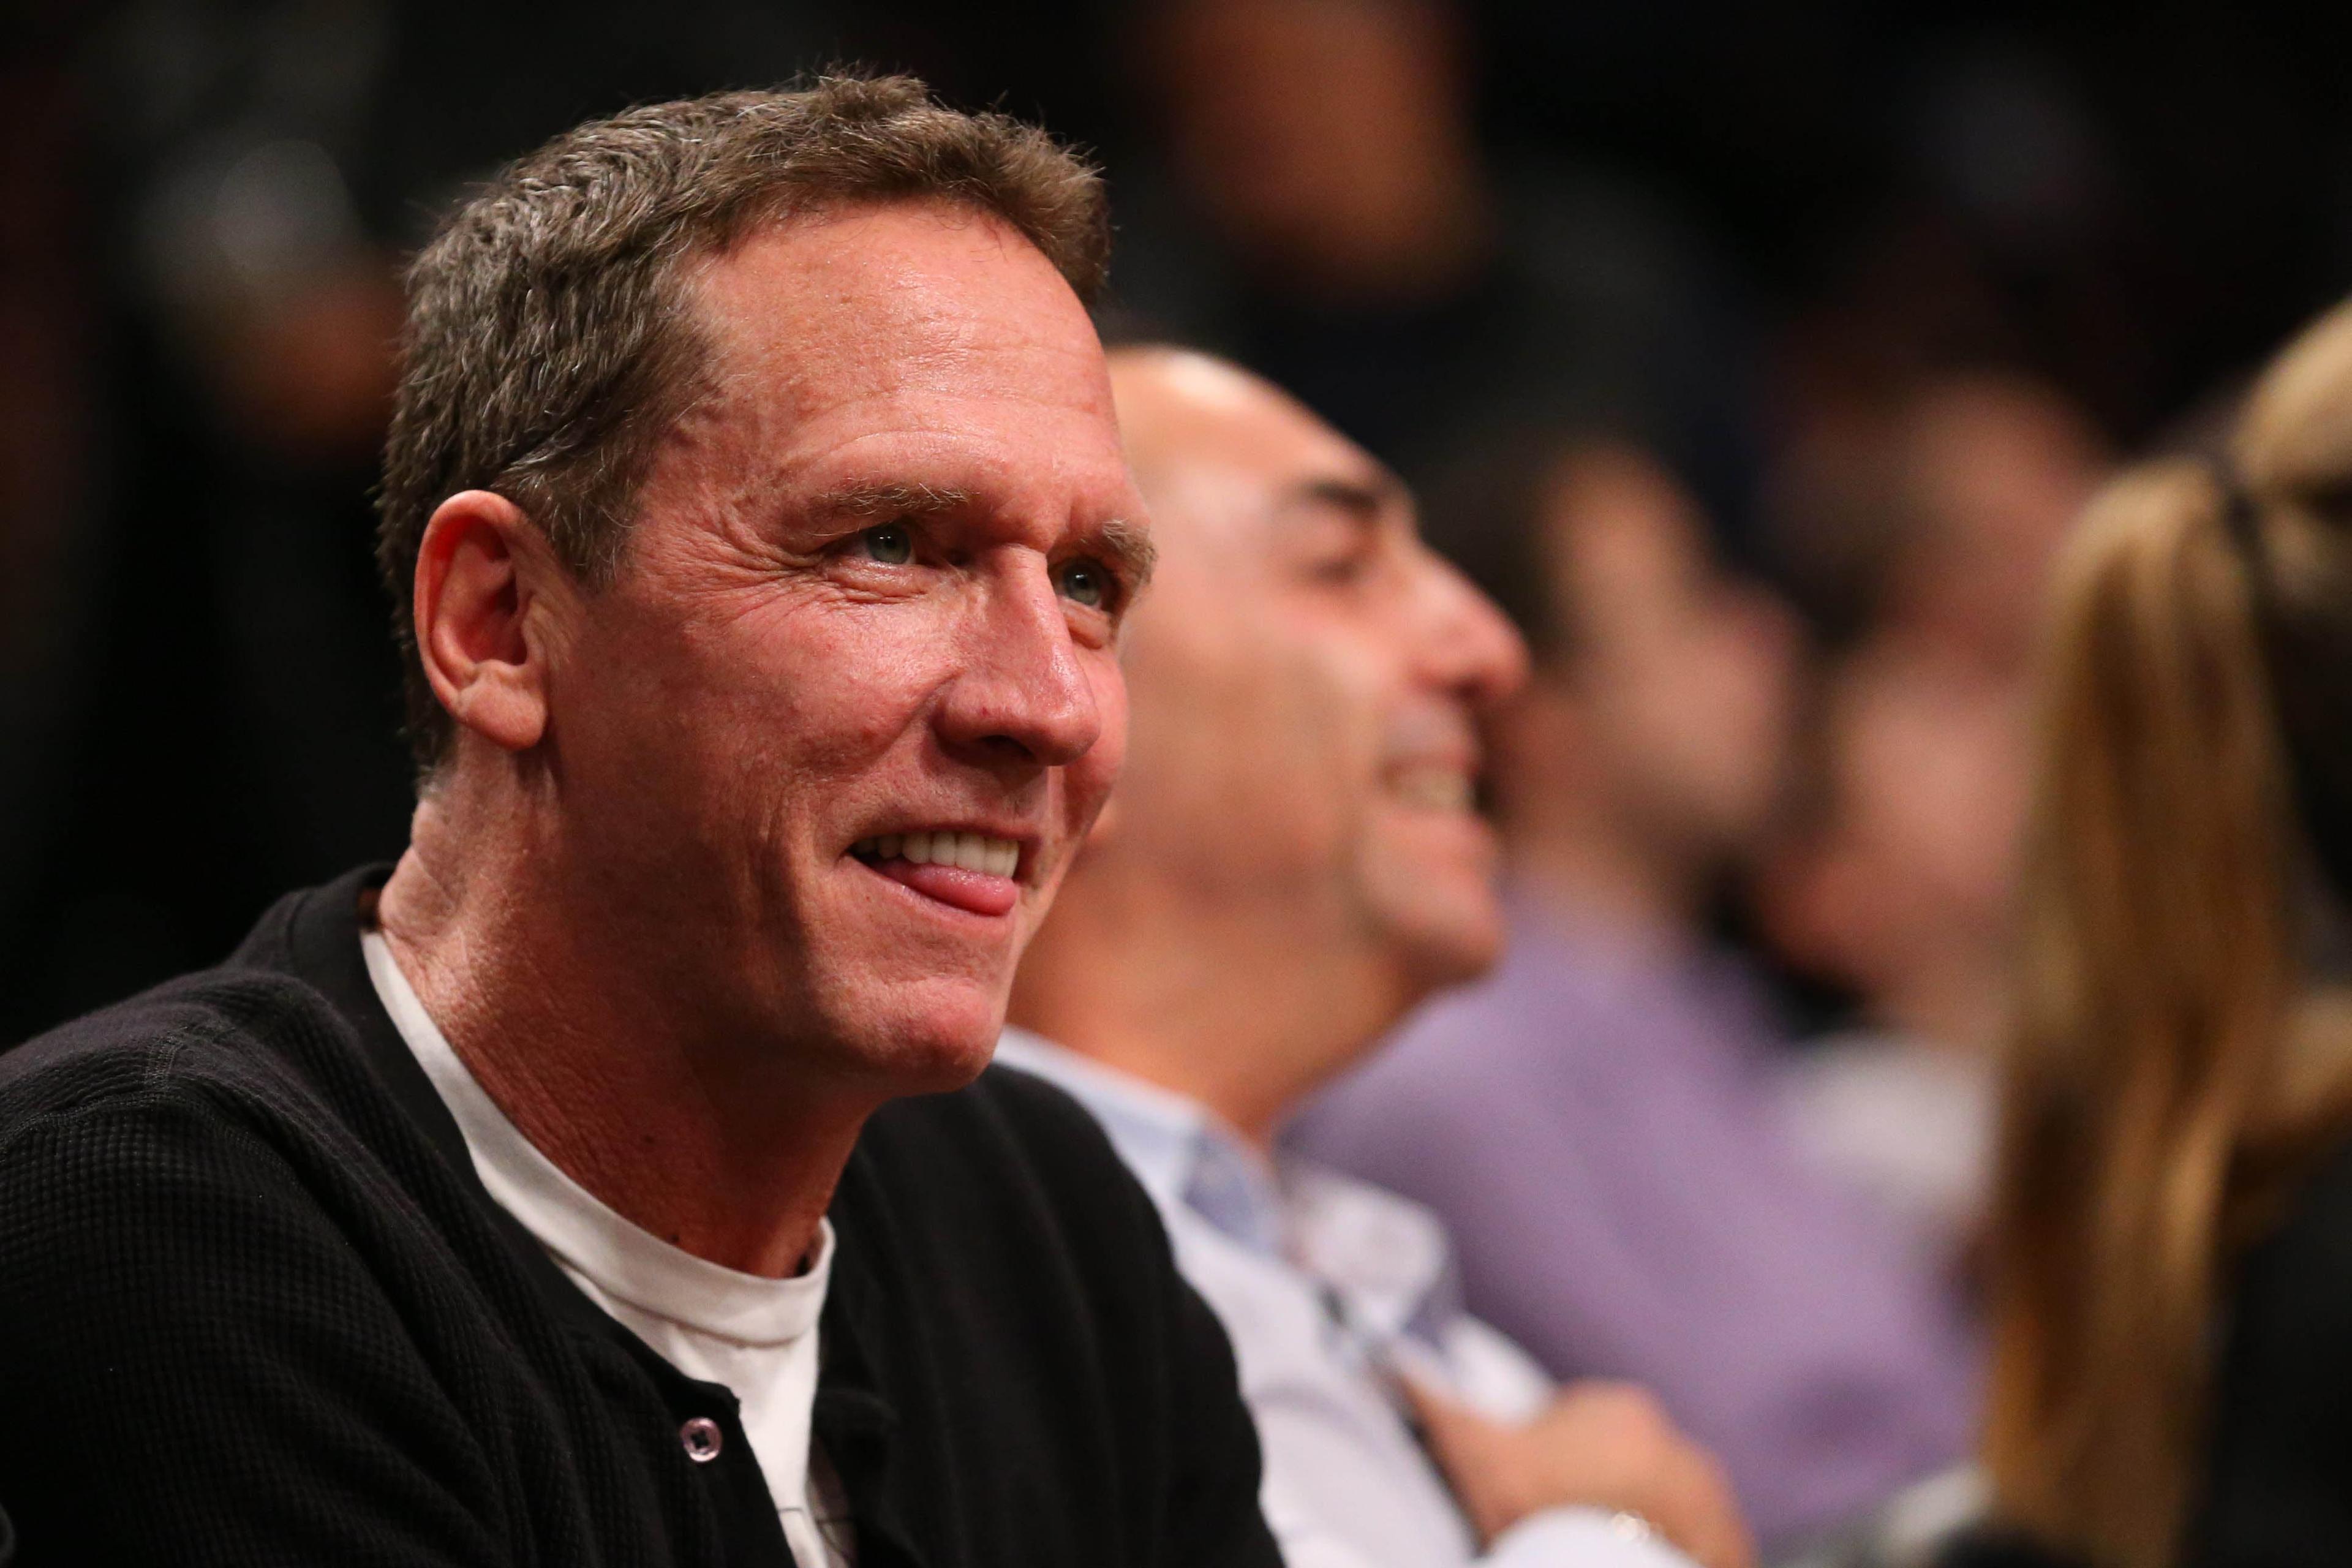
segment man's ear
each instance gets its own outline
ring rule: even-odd
[[[461,491],[442,502],[427,523],[421,542],[413,584],[413,612],[416,643],[423,668],[439,700],[458,724],[509,752],[525,751],[543,738],[549,718],[542,597],[562,570],[539,531],[515,504],[492,491]]]

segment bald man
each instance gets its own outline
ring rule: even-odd
[[[1457,1310],[1446,1237],[1427,1212],[1383,1192],[1281,1158],[1272,1135],[1299,1099],[1359,1057],[1423,996],[1487,968],[1502,942],[1492,834],[1475,808],[1479,715],[1523,679],[1525,651],[1497,611],[1418,540],[1410,499],[1391,474],[1278,390],[1225,363],[1171,349],[1129,349],[1113,355],[1113,386],[1125,444],[1160,543],[1157,585],[1131,617],[1123,660],[1135,704],[1128,767],[1110,823],[1092,838],[1018,975],[1003,1060],[1053,1079],[1093,1110],[1163,1212],[1184,1271],[1225,1322],[1265,1453],[1265,1510],[1292,1568],[1559,1563],[1742,1568],[1750,1548],[1720,1473],[1640,1391],[1616,1384],[1557,1389],[1515,1345]]]

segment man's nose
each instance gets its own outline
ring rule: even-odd
[[[961,670],[946,689],[936,721],[937,732],[950,751],[978,763],[1064,766],[1084,756],[1103,732],[1102,715],[1061,600],[1041,564],[1033,570],[999,577],[981,589],[982,604],[961,630],[967,640]]]
[[[1524,639],[1501,610],[1446,560],[1424,547],[1423,633],[1420,646],[1424,673],[1436,683],[1460,693],[1473,707],[1483,710],[1507,700],[1523,686],[1528,675],[1529,655]]]

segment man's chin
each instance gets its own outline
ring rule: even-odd
[[[972,1082],[992,1061],[998,1031],[992,1028],[981,1041],[960,1040],[952,1043],[929,1043],[924,1047],[919,1062],[911,1064],[904,1079],[908,1086],[904,1091],[908,1094],[950,1092]]]
[[[1492,885],[1481,876],[1428,876],[1391,888],[1387,925],[1391,940],[1408,955],[1408,965],[1425,988],[1433,990],[1473,982],[1486,973],[1500,960],[1507,940],[1507,927]]]
[[[1456,984],[1479,977],[1499,960],[1507,934],[1496,877],[1496,855],[1491,829],[1480,818],[1431,814],[1398,814],[1368,861],[1369,891],[1378,907],[1386,910],[1391,935],[1410,952],[1412,966],[1433,986]]]
[[[1443,989],[1473,982],[1486,974],[1500,960],[1505,947],[1505,934],[1499,920],[1486,921],[1469,919],[1426,923],[1414,932],[1417,970],[1430,990]]]
[[[866,1071],[885,1093],[902,1095],[948,1092],[963,1087],[978,1076],[992,1061],[1003,1015],[1003,996],[982,998],[930,998],[929,1006],[863,1019],[855,1030],[852,1048]]]

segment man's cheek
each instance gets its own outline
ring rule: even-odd
[[[1093,679],[1095,699],[1101,720],[1101,734],[1097,747],[1108,746],[1119,756],[1123,756],[1129,713],[1129,691],[1123,668],[1114,659],[1106,659],[1098,665]]]
[[[1096,700],[1102,722],[1098,736],[1085,756],[1071,765],[1072,792],[1082,806],[1081,832],[1099,812],[1125,767],[1129,733],[1128,693],[1123,677],[1115,664],[1096,680]]]
[[[776,700],[774,731],[788,740],[803,764],[829,772],[837,767],[855,768],[890,748],[920,718],[929,696],[946,680],[946,661],[933,645],[890,634],[898,628],[877,625],[865,636],[829,637],[812,647],[797,649]]]
[[[1084,757],[1063,771],[1062,831],[1073,854],[1087,835],[1109,802],[1120,773],[1124,749],[1123,739],[1107,735]]]

